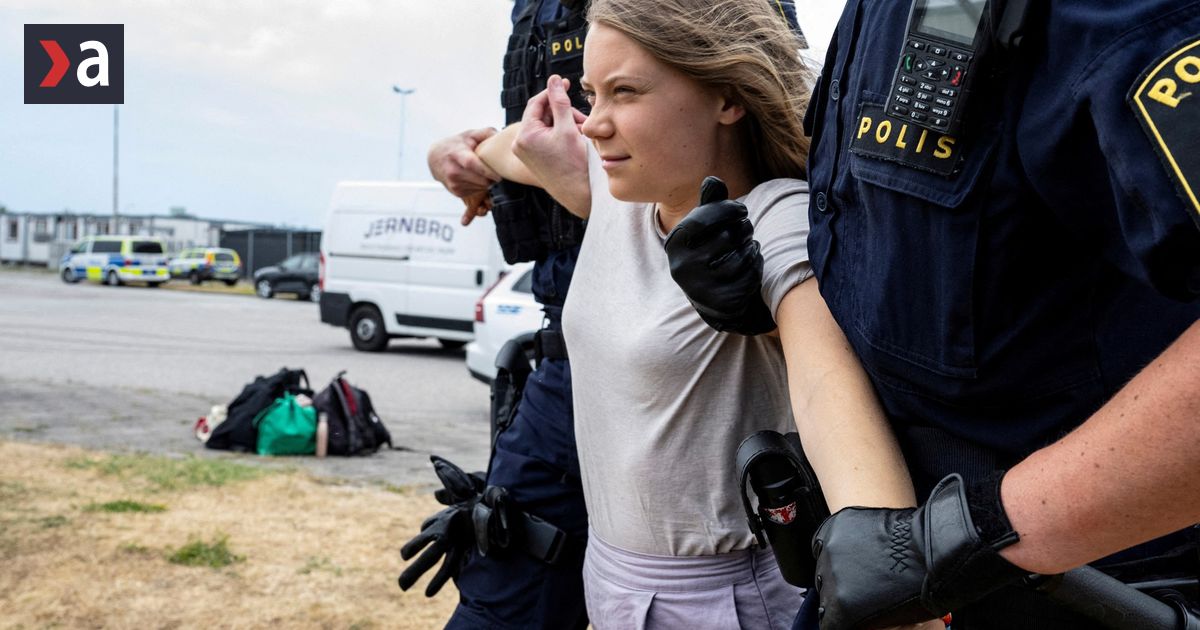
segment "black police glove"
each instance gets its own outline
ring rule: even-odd
[[[692,210],[668,235],[664,245],[670,265],[671,275],[703,320],[717,331],[754,335],[770,332],[777,328],[773,316],[761,296],[763,264],[759,243],[753,239],[753,230],[745,205],[735,200],[729,200],[726,186],[719,178],[705,177],[701,187],[700,206]]]
[[[399,575],[398,582],[401,589],[407,591],[425,573],[437,563],[439,559],[443,559],[441,566],[431,579],[425,590],[426,597],[433,597],[449,579],[457,577],[470,547],[474,542],[471,514],[474,505],[472,501],[453,505],[430,517],[422,524],[420,533],[401,548],[401,555],[404,560],[409,560],[424,548],[423,553]]]
[[[398,581],[400,588],[406,591],[424,574],[437,563],[439,559],[443,559],[442,564],[425,589],[425,595],[432,598],[450,578],[457,576],[470,548],[475,542],[472,513],[484,487],[483,475],[479,473],[468,474],[452,463],[438,456],[430,456],[435,472],[444,487],[435,491],[435,498],[448,507],[427,519],[422,525],[419,533],[401,548],[401,557],[407,561],[424,549],[420,556],[400,574]]]
[[[434,496],[438,502],[448,506],[464,501],[477,499],[487,485],[482,472],[467,474],[461,468],[445,459],[435,455],[431,455],[435,473],[444,487],[435,491]]]
[[[989,526],[984,534],[976,527],[961,476],[953,474],[940,481],[924,506],[914,509],[844,508],[825,521],[814,536],[813,551],[816,558],[816,586],[820,601],[821,630],[844,630],[854,628],[873,628],[909,624],[940,617],[1028,575],[1025,571],[1003,559],[996,551],[1019,540],[1000,507],[997,477],[994,509],[983,515]]]

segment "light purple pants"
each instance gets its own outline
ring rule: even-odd
[[[622,550],[606,543],[592,533],[589,537],[583,572],[586,606],[594,630],[763,630],[790,629],[803,598],[803,590],[784,582],[771,551],[753,549],[712,556],[677,557],[648,555]]]

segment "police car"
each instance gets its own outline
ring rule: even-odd
[[[232,249],[213,247],[200,247],[183,250],[168,262],[169,274],[174,278],[187,278],[191,284],[197,285],[206,280],[219,280],[230,286],[237,283],[242,267],[239,255]]]
[[[543,316],[541,305],[535,301],[532,291],[532,263],[520,263],[515,265],[478,299],[475,307],[474,340],[466,346],[466,364],[471,375],[482,382],[490,383],[496,375],[496,358],[501,348],[511,339],[536,331],[541,327]]]
[[[84,279],[116,286],[129,282],[144,282],[153,288],[170,279],[164,243],[159,239],[131,236],[92,236],[79,241],[61,259],[59,267],[60,276],[65,283],[75,283]]]

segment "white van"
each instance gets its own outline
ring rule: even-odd
[[[353,346],[362,351],[383,351],[391,337],[434,337],[446,348],[457,348],[472,340],[475,303],[484,290],[497,279],[505,267],[490,217],[478,218],[468,228],[459,224],[464,204],[437,183],[343,182],[336,185],[321,241],[320,276],[320,321],[349,329]]]

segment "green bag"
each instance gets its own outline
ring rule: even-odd
[[[306,455],[315,453],[315,438],[317,422],[315,408],[301,406],[292,393],[285,393],[282,397],[278,398],[254,417],[253,422],[257,429],[256,451],[261,455]]]

